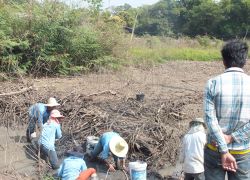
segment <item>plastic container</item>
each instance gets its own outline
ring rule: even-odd
[[[99,140],[99,138],[95,136],[88,136],[87,138],[86,151],[89,155],[90,153],[90,152],[94,150],[95,147]]]
[[[147,163],[142,161],[137,161],[135,162],[130,162],[129,165],[130,179],[133,180],[146,180],[147,178]]]

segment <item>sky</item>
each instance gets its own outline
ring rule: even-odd
[[[104,8],[109,7],[109,3],[111,7],[112,6],[116,6],[123,5],[126,3],[129,4],[133,7],[136,7],[144,5],[151,5],[159,1],[160,0],[103,0],[104,4],[103,2],[103,6]]]
[[[160,0],[103,0],[103,7],[104,9],[109,7],[110,6],[115,6],[124,5],[125,3],[129,4],[133,7],[136,7],[144,5],[151,5],[159,1]],[[75,6],[80,6],[84,5],[83,0],[62,0],[68,4]]]

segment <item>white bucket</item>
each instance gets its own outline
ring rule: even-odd
[[[134,162],[130,162],[129,165],[130,179],[133,180],[146,180],[147,178],[147,170],[146,172],[147,167],[147,163],[142,161],[138,161]]]
[[[88,136],[87,138],[86,151],[89,155],[90,153],[90,152],[94,150],[95,147],[99,140],[99,138],[95,136]]]

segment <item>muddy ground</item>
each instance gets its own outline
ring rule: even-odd
[[[28,95],[17,94],[12,96],[0,96],[2,103],[9,101],[13,102],[5,106],[0,106],[2,109],[0,141],[0,168],[2,172],[0,179],[12,178],[17,179],[30,179],[30,177],[36,178],[38,166],[36,162],[29,157],[25,151],[27,143],[24,138],[25,126],[27,122],[27,112],[24,112],[30,105],[39,101],[44,102],[48,97],[53,96],[61,100],[63,110],[67,118],[67,112],[69,112],[69,119],[66,118],[66,125],[70,125],[70,128],[64,127],[69,133],[71,129],[80,125],[70,123],[70,121],[76,121],[80,116],[81,111],[67,110],[74,107],[74,103],[83,104],[84,110],[90,112],[92,107],[95,111],[89,114],[93,121],[93,114],[100,113],[94,118],[103,122],[87,134],[100,134],[98,131],[103,123],[121,121],[117,126],[123,126],[124,136],[129,136],[129,128],[133,129],[132,125],[127,127],[125,121],[129,124],[143,117],[147,122],[140,135],[150,136],[155,130],[149,132],[150,119],[158,115],[162,125],[158,127],[166,126],[170,132],[164,131],[158,131],[167,133],[160,134],[163,139],[159,142],[165,145],[164,150],[165,154],[169,154],[159,159],[150,158],[148,154],[139,158],[149,163],[149,172],[160,173],[161,177],[171,174],[174,166],[178,157],[178,150],[181,142],[181,138],[186,131],[188,126],[188,122],[194,118],[203,116],[202,107],[202,96],[206,80],[224,71],[222,62],[203,62],[177,61],[146,68],[135,68],[129,67],[117,72],[103,72],[74,77],[42,78],[23,78],[9,82],[1,82],[0,90],[0,94],[17,91],[21,89],[33,85]],[[154,145],[154,142],[148,141],[146,145],[142,141],[140,145],[149,147],[143,150],[151,152],[158,153],[157,148],[152,150],[148,145]],[[135,97],[138,92],[144,92],[145,98],[143,102],[136,102]],[[107,178],[112,179],[121,179],[122,174],[112,174]],[[10,107],[16,115],[12,118],[7,112]],[[64,139],[59,147],[62,147],[69,143],[69,139]],[[79,142],[86,137],[79,137],[84,134],[76,133]],[[20,107],[12,107],[15,103],[23,105]],[[130,157],[135,161],[137,154]],[[247,64],[246,71],[248,73],[250,68]],[[151,140],[157,139],[158,133]],[[81,96],[85,97],[84,99],[76,99]],[[46,171],[45,173],[53,174],[53,172]],[[169,133],[173,134],[171,136],[165,135]],[[86,104],[81,102],[86,100]],[[164,120],[168,117],[168,122]],[[91,97],[91,101],[87,100]]]

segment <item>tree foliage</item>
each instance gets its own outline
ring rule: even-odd
[[[206,44],[208,38],[215,37],[220,39],[243,38],[250,38],[250,0],[161,0],[157,3],[153,5],[134,8],[127,4],[106,10],[102,10],[102,0],[82,0],[89,4],[89,8],[73,8],[58,0],[2,0],[0,3],[0,71],[11,73],[21,72],[28,74],[42,75],[65,74],[73,73],[85,70],[94,66],[100,58],[103,65],[110,55],[116,57],[116,51],[123,50],[130,45],[124,38],[128,32],[132,32],[133,26],[135,25],[135,34],[139,35],[168,36],[178,37],[182,36],[197,37],[201,44]]]
[[[84,9],[77,9],[71,8],[65,4],[57,1],[46,1],[40,2],[33,0],[26,0],[16,2],[12,1],[4,2],[0,9],[0,71],[11,73],[21,72],[30,74],[41,75],[49,75],[74,73],[75,71],[84,70],[92,65],[95,60],[102,56],[111,54],[115,45],[119,44],[122,27],[111,21],[107,23],[101,23],[104,21],[101,17],[98,23],[93,23],[92,10]],[[118,38],[111,41],[109,38],[103,38],[103,34],[108,33]],[[100,1],[93,1],[96,9]],[[106,29],[106,24],[113,28]]]
[[[213,36],[219,38],[223,38],[228,39],[238,37],[250,37],[249,33],[250,27],[250,0],[222,0],[218,1],[212,0],[162,0],[157,3],[153,5],[149,6],[145,6],[138,9],[140,13],[138,19],[138,23],[137,28],[135,32],[139,35],[149,34],[152,35],[166,35],[170,36],[187,35],[193,37],[199,35],[206,35]]]

